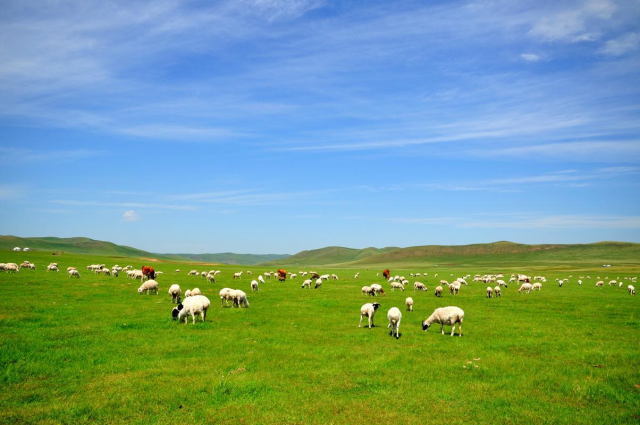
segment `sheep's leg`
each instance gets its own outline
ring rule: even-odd
[[[451,336],[453,337],[455,332],[456,324],[454,321],[452,325],[452,329]]]
[[[363,316],[362,315],[360,316],[359,329],[361,326]]]
[[[462,333],[462,321],[460,321],[459,324],[459,335],[461,338],[463,334]]]
[[[441,325],[441,334],[444,335],[444,326],[442,322]]]

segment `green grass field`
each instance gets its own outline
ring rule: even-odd
[[[630,297],[624,287],[595,288],[596,277],[614,279],[640,275],[640,270],[631,258],[627,265],[605,269],[578,261],[536,263],[531,258],[518,266],[483,257],[483,263],[452,268],[418,265],[391,271],[412,281],[424,281],[429,292],[392,292],[377,274],[384,267],[370,265],[351,269],[303,266],[289,271],[314,270],[341,276],[338,282],[328,281],[319,290],[301,290],[302,279],[280,283],[272,279],[251,294],[246,273],[240,281],[232,281],[232,272],[252,270],[255,276],[274,267],[210,266],[160,262],[152,265],[165,273],[159,277],[160,295],[138,295],[138,284],[122,275],[118,278],[96,275],[86,270],[86,264],[131,265],[138,269],[145,262],[139,259],[68,254],[54,256],[47,252],[0,253],[0,262],[34,261],[38,270],[21,270],[19,274],[0,273],[0,365],[4,390],[0,394],[0,423],[494,423],[615,424],[640,422],[640,297]],[[503,271],[546,275],[548,281],[540,292],[517,294],[517,284],[503,290],[501,298],[488,300],[485,295],[486,284],[469,282],[457,297],[446,294],[440,300],[432,292],[440,279]],[[198,286],[212,302],[206,322],[186,325],[172,321],[168,287],[177,282],[184,290]],[[440,335],[438,325],[424,333],[419,325],[437,307],[456,305],[465,311],[464,338]],[[376,327],[358,329],[360,305],[374,301],[361,295],[360,287],[377,282],[386,287],[387,296],[375,299],[382,304],[375,318]],[[242,288],[249,295],[250,309],[221,308],[218,292],[223,287]],[[399,341],[388,335],[386,313],[393,305],[403,310]],[[189,270],[223,270],[216,284],[186,274]],[[69,279],[64,271],[69,265],[79,267],[81,279]],[[404,311],[404,298],[411,295],[416,303],[413,312]],[[61,273],[45,272],[48,262],[59,262]],[[560,289],[554,279],[571,276],[570,281]],[[409,278],[409,272],[428,272],[428,277]],[[578,275],[590,275],[580,288]]]

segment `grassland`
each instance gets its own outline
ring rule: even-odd
[[[164,274],[159,277],[160,296],[137,294],[137,282],[87,273],[86,265],[96,263],[142,266],[144,259],[67,254],[1,252],[0,262],[32,260],[39,269],[0,275],[3,296],[0,302],[0,360],[3,389],[0,395],[0,423],[390,423],[637,424],[640,419],[640,298],[627,295],[626,286],[595,288],[595,277],[614,279],[639,275],[635,257],[605,270],[595,261],[534,262],[535,257],[523,257],[521,264],[501,264],[499,256],[476,262],[458,261],[459,266],[414,264],[407,268],[391,269],[393,273],[428,272],[426,293],[390,292],[375,300],[382,304],[372,329],[357,328],[361,304],[373,301],[360,295],[362,285],[382,281],[376,275],[380,266],[360,266],[355,268],[317,267],[318,272],[337,273],[341,280],[325,283],[320,290],[300,290],[301,280],[283,282],[267,281],[258,293],[250,293],[248,277],[232,282],[231,272],[251,269],[255,275],[274,267],[205,266],[174,262],[153,263]],[[485,299],[485,284],[469,283],[457,297],[446,295],[440,300],[432,296],[437,279],[497,271],[545,274],[549,280],[540,293],[518,294],[515,286],[504,289],[501,299]],[[198,286],[213,302],[205,323],[183,325],[170,320],[171,303],[166,291],[175,282],[184,289]],[[435,328],[423,333],[419,324],[437,307],[455,304],[465,310],[464,338],[441,336]],[[388,336],[385,313],[392,306],[402,307],[406,296],[415,298],[415,312],[403,312],[399,341]],[[242,288],[249,294],[250,309],[221,308],[216,295],[221,287]],[[221,277],[215,285],[185,274],[191,269],[222,269]],[[57,261],[63,271],[71,264],[81,269],[81,280],[43,270],[50,261]],[[561,289],[553,279],[574,275]],[[577,283],[578,275],[591,275],[580,288]]]

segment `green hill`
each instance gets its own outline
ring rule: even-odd
[[[339,264],[350,263],[399,249],[395,247],[381,248],[375,248],[371,247],[362,249],[356,249],[333,246],[314,250],[303,251],[294,255],[281,260],[264,263],[267,266],[277,266],[281,264],[294,265],[322,265],[331,264],[335,265]]]
[[[331,247],[310,251],[305,251],[277,262],[283,265],[306,265],[356,267],[379,266],[392,267],[420,265],[430,266],[441,265],[454,265],[458,266],[473,265],[524,265],[534,262],[551,266],[569,263],[596,266],[613,263],[619,264],[640,264],[640,243],[602,242],[590,244],[558,244],[528,245],[502,241],[494,243],[453,246],[430,245],[401,248],[386,248],[382,249],[368,248],[362,250],[337,247]],[[276,265],[274,261],[266,265]]]
[[[101,255],[131,257],[142,257],[165,258],[164,256],[126,246],[118,245],[110,242],[95,240],[83,237],[63,238],[47,237],[24,238],[13,236],[0,236],[0,250],[11,249],[15,247],[26,247],[36,251],[40,250],[49,251],[62,251],[71,253]]]
[[[224,253],[216,254],[163,254],[153,253],[126,246],[118,245],[110,242],[95,240],[83,237],[65,238],[47,237],[24,238],[13,236],[0,236],[0,250],[10,250],[16,247],[28,247],[33,251],[60,251],[69,253],[127,257],[153,258],[163,260],[190,261],[210,263],[251,265],[259,263],[288,257],[288,255],[268,254],[264,255]]]

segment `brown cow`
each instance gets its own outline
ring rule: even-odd
[[[149,266],[143,266],[142,268],[142,272],[143,276],[145,276],[149,279],[155,279],[156,275],[154,268]]]
[[[389,269],[385,269],[384,271],[383,269],[383,276],[385,279],[389,279],[390,277],[390,271]]]
[[[286,280],[287,274],[286,270],[282,269],[278,269],[277,272],[278,276],[278,280],[281,282],[283,282]]]

